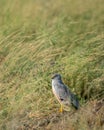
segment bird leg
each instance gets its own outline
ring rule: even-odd
[[[60,111],[62,114],[63,111],[63,107],[61,103]]]

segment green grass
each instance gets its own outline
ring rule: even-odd
[[[104,98],[104,32],[104,4],[103,0],[94,0],[96,1],[88,0],[65,0],[67,1],[59,0],[49,0],[51,1],[46,0],[42,1],[35,0],[20,0],[22,1],[16,0],[1,0],[0,3],[0,127],[4,130],[8,130],[10,126],[9,122],[16,120],[23,119],[23,120],[32,114],[36,118],[56,112],[59,105],[56,100],[53,96],[51,89],[51,75],[56,72],[62,74],[63,79],[66,84],[69,85],[73,92],[77,94],[81,104],[82,105],[91,99],[99,99]]]

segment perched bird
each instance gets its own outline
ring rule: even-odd
[[[52,89],[55,96],[61,105],[60,112],[63,112],[63,106],[65,105],[66,106],[70,106],[72,103],[72,107],[73,105],[77,110],[79,107],[79,102],[75,95],[71,92],[69,88],[64,84],[61,78],[61,75],[59,74],[55,74],[52,78]]]

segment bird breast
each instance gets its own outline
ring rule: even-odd
[[[59,102],[60,102],[59,98],[60,99],[58,92],[57,94],[58,90],[57,92],[57,86],[55,81],[53,79],[52,82],[52,89],[53,93]]]

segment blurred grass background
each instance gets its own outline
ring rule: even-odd
[[[40,117],[56,111],[59,106],[51,91],[51,74],[56,73],[56,72],[62,74],[63,79],[66,84],[69,85],[73,92],[77,94],[81,104],[90,99],[100,99],[104,97],[104,4],[103,0],[65,0],[66,1],[60,0],[49,0],[7,0],[0,0],[0,125],[1,129],[7,129],[8,123],[15,118],[23,118],[23,119],[32,113],[37,117]]]

